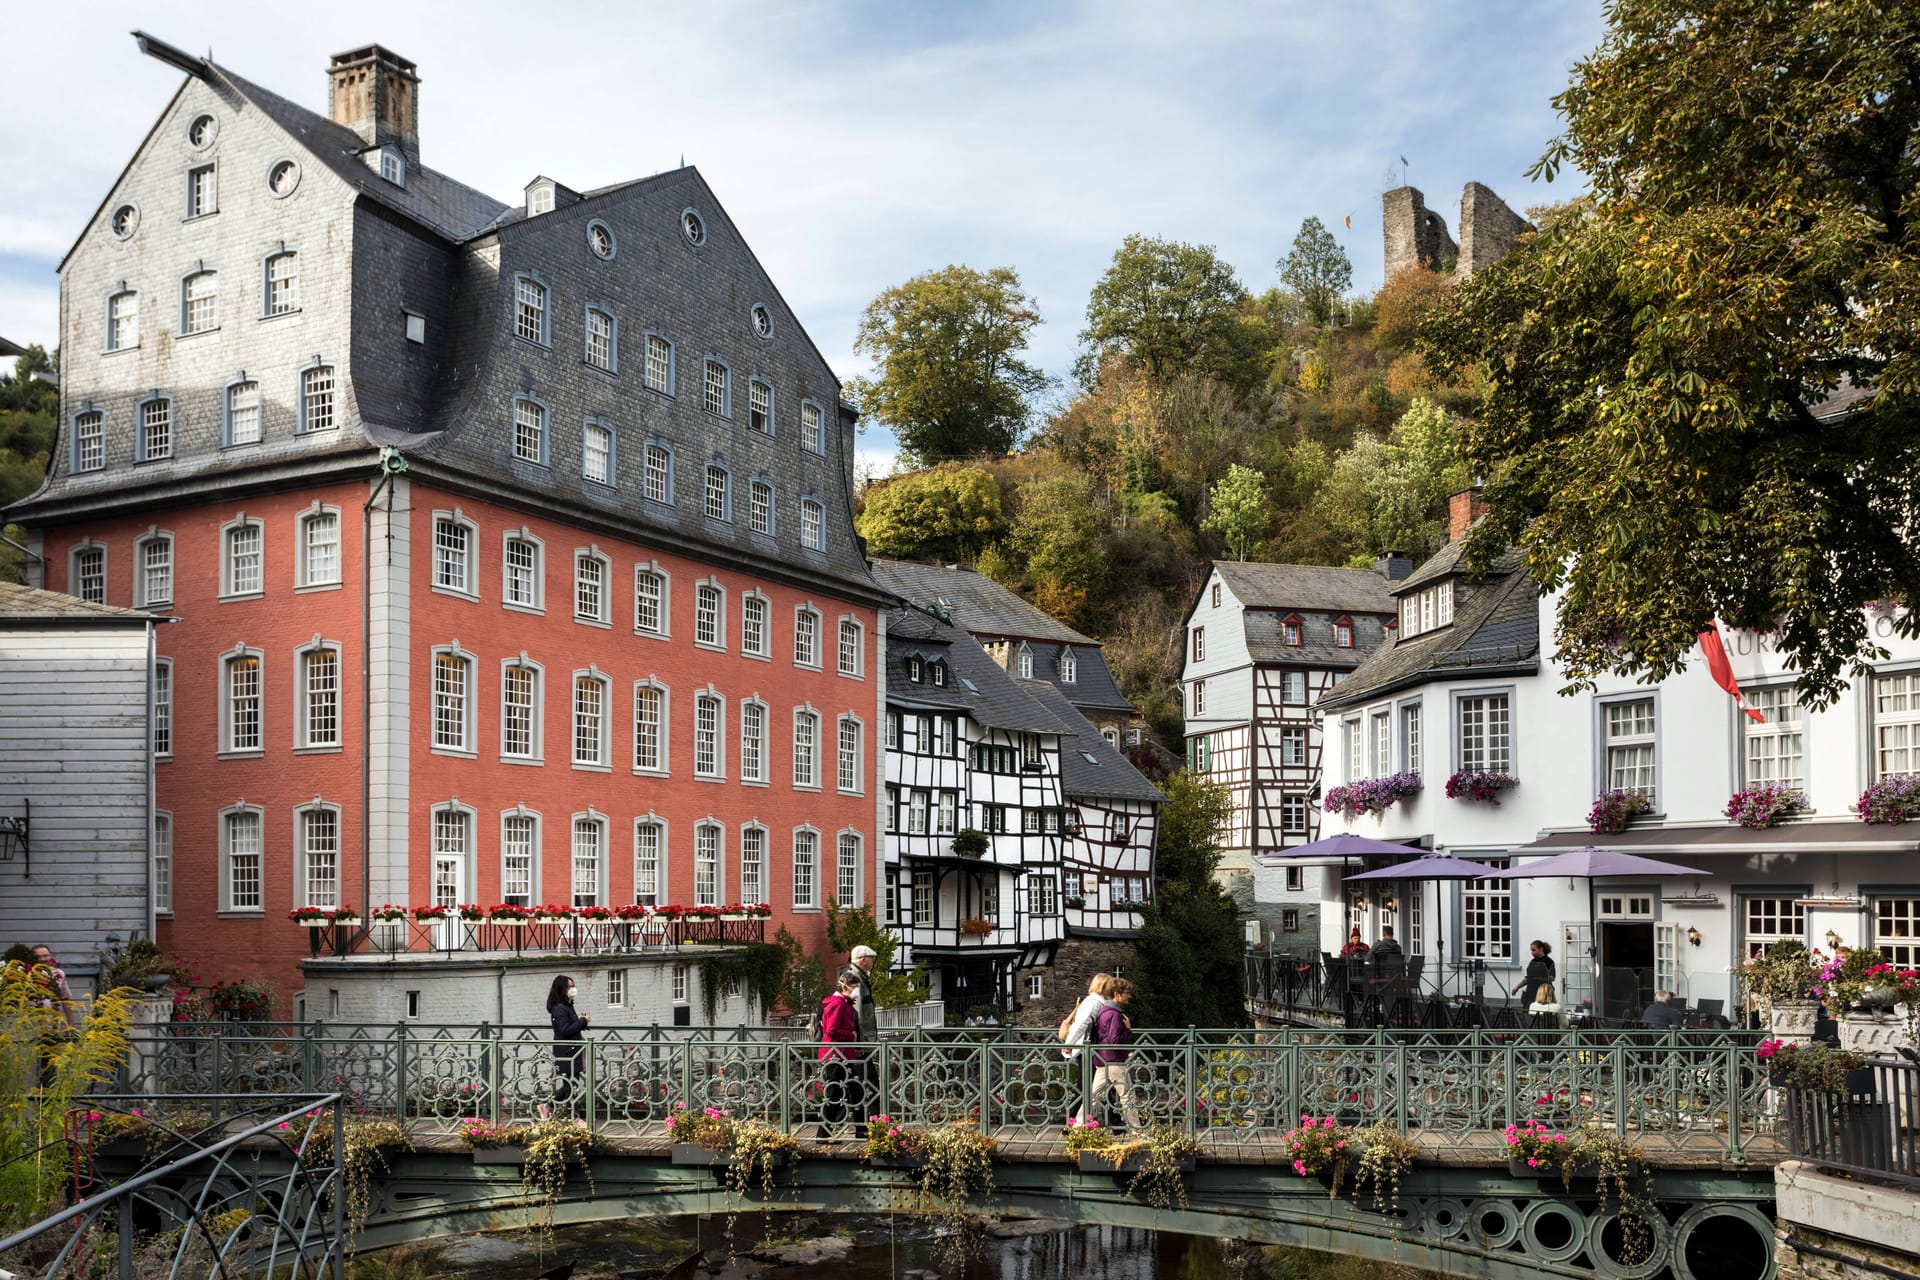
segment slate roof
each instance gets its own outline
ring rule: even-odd
[[[1417,567],[1413,573],[1396,585],[1396,592],[1403,594],[1440,580],[1461,571],[1465,555],[1466,541],[1464,537],[1450,542],[1434,555]]]
[[[1456,604],[1452,624],[1404,642],[1379,647],[1335,689],[1322,696],[1317,705],[1322,711],[1349,707],[1388,692],[1439,679],[1496,673],[1535,674],[1540,668],[1539,587],[1522,566],[1518,551],[1510,550],[1494,563],[1485,579],[1466,581],[1466,598]],[[1448,555],[1454,544],[1434,558]]]
[[[1354,668],[1387,639],[1384,619],[1358,611],[1349,615],[1353,628],[1353,645],[1347,648],[1334,644],[1334,615],[1311,610],[1300,614],[1301,645],[1287,645],[1283,625],[1289,614],[1283,610],[1247,610],[1243,615],[1243,631],[1250,657],[1257,662],[1278,662],[1347,669]]]
[[[19,356],[27,353],[25,348],[0,335],[0,356]]]
[[[1159,789],[1152,784],[1075,709],[1060,689],[1046,681],[1017,681],[1020,688],[1041,702],[1072,727],[1074,738],[1061,743],[1063,792],[1068,796],[1130,800],[1159,804],[1164,798]]]
[[[970,634],[913,610],[898,610],[889,616],[887,646],[887,702],[904,706],[960,710],[982,724],[1011,731],[1063,735],[1077,732],[1074,724],[1040,701],[1001,668]],[[952,681],[944,688],[925,680],[915,685],[906,678],[906,660],[914,651],[929,659],[943,649],[951,670]]]
[[[1393,586],[1376,570],[1323,566],[1226,561],[1214,561],[1213,568],[1243,604],[1254,609],[1287,609],[1341,612],[1371,612],[1392,615],[1398,610],[1392,596]]]
[[[1073,707],[1132,714],[1135,708],[1120,690],[1097,643],[1068,645],[1035,641],[1023,641],[1033,655],[1033,669],[1036,680],[1043,680],[1056,688]],[[1072,648],[1075,655],[1075,678],[1071,683],[1060,679],[1060,658],[1067,648]]]
[[[29,621],[42,622],[52,620],[81,623],[109,623],[114,622],[148,624],[160,621],[159,617],[152,613],[84,601],[72,596],[0,581],[0,621]]]
[[[1094,645],[1098,642],[1051,617],[1007,588],[974,570],[875,558],[871,563],[872,575],[880,585],[913,604],[925,607],[943,600],[957,626],[974,635]]]

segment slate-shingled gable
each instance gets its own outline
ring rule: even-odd
[[[1039,680],[1018,682],[1020,688],[1072,727],[1073,738],[1061,744],[1063,794],[1070,798],[1123,799],[1159,804],[1164,795],[1104,738],[1092,723],[1086,720],[1055,685]]]
[[[971,635],[911,609],[893,613],[888,626],[888,702],[897,704],[960,709],[986,726],[1020,732],[1061,735],[1074,733],[1076,728],[999,667]],[[929,658],[943,647],[951,669],[951,682],[944,691],[927,679],[915,685],[906,678],[906,657],[915,652]]]

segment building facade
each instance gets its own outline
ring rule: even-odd
[[[851,526],[851,414],[829,369],[698,172],[690,167],[584,194],[541,176],[508,205],[422,164],[415,66],[378,45],[336,56],[328,70],[329,114],[314,113],[213,63],[141,36],[143,49],[185,72],[185,81],[62,264],[62,425],[46,487],[6,514],[28,526],[52,588],[170,615],[155,668],[156,819],[172,832],[176,876],[157,904],[160,943],[196,957],[210,978],[266,974],[291,987],[304,941],[284,921],[290,907],[346,902],[772,903],[774,922],[819,945],[830,875],[853,865],[853,901],[869,900],[876,882],[881,603]]]
[[[1563,1005],[1636,1018],[1656,987],[1734,1007],[1733,965],[1774,940],[1790,937],[1830,952],[1837,942],[1877,948],[1903,967],[1920,961],[1920,834],[1909,825],[1866,825],[1853,812],[1858,797],[1875,780],[1920,769],[1920,644],[1896,635],[1892,611],[1872,613],[1869,631],[1888,654],[1823,711],[1803,706],[1770,634],[1722,630],[1749,716],[1710,676],[1698,652],[1684,672],[1652,685],[1603,676],[1593,692],[1562,696],[1567,679],[1540,647],[1559,605],[1508,555],[1481,577],[1468,573],[1458,538],[1397,588],[1401,631],[1321,703],[1326,738],[1339,744],[1327,771],[1328,785],[1405,769],[1420,776],[1419,790],[1378,817],[1327,818],[1327,826],[1506,867],[1591,844],[1700,869],[1701,876],[1587,883],[1556,880],[1479,881],[1328,891],[1317,946],[1337,951],[1345,926],[1356,923],[1369,939],[1393,922],[1409,952],[1427,954],[1430,977],[1444,964],[1452,990],[1500,995],[1517,983],[1531,939],[1547,940],[1558,958]],[[1726,816],[1733,794],[1766,783],[1801,793],[1806,811],[1766,829],[1750,830]],[[1595,834],[1586,817],[1602,791],[1638,792],[1650,807],[1616,834]],[[1513,780],[1494,804],[1446,795],[1446,780],[1460,773],[1502,774]],[[1450,608],[1427,623],[1426,596],[1450,594]]]

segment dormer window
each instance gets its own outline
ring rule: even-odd
[[[931,663],[932,683],[938,687],[944,687],[948,684],[947,675],[947,666],[945,662],[937,659]]]
[[[1069,648],[1063,649],[1059,664],[1059,678],[1062,683],[1075,683],[1077,679],[1077,660],[1073,651]]]
[[[1297,616],[1290,615],[1282,621],[1283,643],[1291,647],[1300,647],[1303,642],[1301,619]]]
[[[1033,679],[1033,660],[1031,650],[1023,645],[1018,653],[1017,664],[1017,671],[1020,679]]]
[[[1351,619],[1346,617],[1341,617],[1334,622],[1334,643],[1337,648],[1353,648],[1353,625]]]
[[[1453,582],[1448,580],[1400,597],[1399,639],[1408,639],[1451,624],[1453,617]]]
[[[917,656],[909,656],[906,666],[908,679],[913,683],[920,683],[923,679],[923,663],[921,658]]]
[[[405,156],[399,149],[390,146],[381,149],[379,160],[379,172],[383,179],[401,188],[405,188],[407,162]]]
[[[551,212],[555,206],[555,185],[548,180],[531,184],[526,190],[526,210],[529,217],[539,216]]]

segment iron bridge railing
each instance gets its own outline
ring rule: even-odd
[[[611,1136],[658,1136],[675,1110],[713,1106],[795,1131],[885,1112],[908,1124],[972,1123],[1001,1138],[1054,1138],[1087,1095],[1095,1067],[1087,1053],[1064,1054],[1052,1028],[916,1028],[867,1047],[855,1068],[824,1063],[798,1028],[594,1028],[585,1043],[557,1048],[547,1027],[305,1024],[181,1026],[136,1041],[124,1088],[130,1092],[339,1092],[349,1114],[394,1118],[417,1132],[457,1133],[463,1122],[514,1123],[550,1111],[577,1117]],[[1294,1029],[1282,1031],[1142,1029],[1128,1053],[1129,1097],[1141,1122],[1174,1125],[1212,1144],[1267,1143],[1310,1114],[1366,1122],[1380,1118],[1434,1142],[1480,1144],[1501,1158],[1500,1130],[1533,1117],[1558,1125],[1603,1124],[1651,1149],[1682,1149],[1733,1160],[1782,1150],[1753,1032]]]

